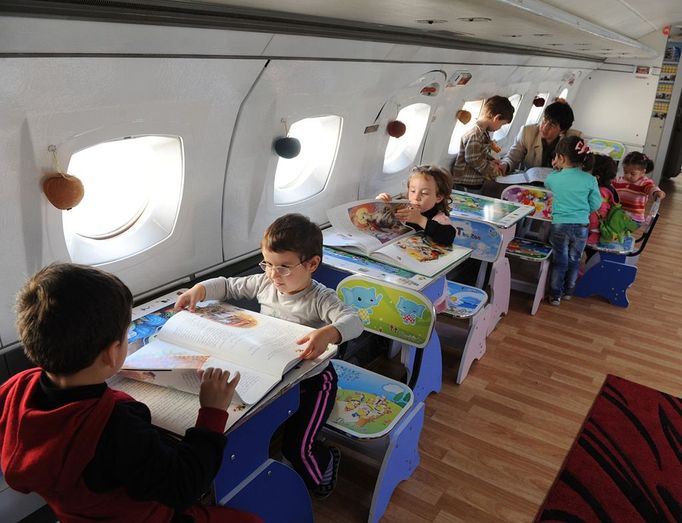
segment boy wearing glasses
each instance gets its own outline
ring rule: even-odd
[[[193,312],[198,301],[209,300],[257,299],[261,308],[261,313],[312,327],[316,329],[297,342],[305,347],[301,359],[313,359],[322,354],[330,343],[337,344],[353,339],[361,334],[363,326],[358,314],[338,298],[335,292],[312,279],[312,275],[322,260],[322,233],[318,226],[301,214],[287,214],[274,221],[265,232],[261,244],[261,249],[264,260],[259,264],[265,273],[241,277],[227,278],[221,277],[210,279],[198,284],[178,297],[175,310],[187,307]],[[315,438],[326,421],[334,404],[337,387],[337,378],[333,365],[329,364],[300,384],[300,403],[298,411],[286,422],[283,445],[283,455],[304,480],[314,495],[321,498],[328,496],[334,488],[340,458],[338,449],[325,446]]]

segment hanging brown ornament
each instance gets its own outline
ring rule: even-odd
[[[543,107],[545,104],[545,98],[541,97],[535,97],[533,101],[533,105],[536,107]]]
[[[399,138],[405,134],[406,130],[406,125],[401,121],[397,120],[393,120],[388,123],[386,127],[386,130],[389,135],[394,138]]]
[[[54,173],[44,180],[43,185],[43,190],[49,202],[58,209],[63,210],[68,210],[79,204],[84,195],[84,187],[80,179],[74,176],[64,173]]]
[[[470,112],[466,110],[458,110],[456,113],[456,117],[458,121],[465,125],[469,123],[471,119],[472,116]]]

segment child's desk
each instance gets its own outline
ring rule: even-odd
[[[484,287],[488,264],[492,264],[489,282],[490,292],[490,314],[488,322],[488,334],[493,330],[503,315],[508,312],[511,287],[511,278],[509,262],[504,254],[509,243],[515,236],[516,223],[534,211],[533,207],[508,201],[460,191],[453,191],[451,195],[452,199],[451,221],[458,231],[458,235],[455,239],[456,244],[473,247],[474,251],[472,257],[481,261],[476,286],[480,288]],[[475,234],[474,228],[477,221],[494,226],[500,234],[501,245],[497,239],[491,244],[495,247],[488,250],[482,234]],[[488,251],[496,253],[494,258],[488,257]],[[470,230],[473,234],[462,234]]]
[[[273,433],[299,406],[299,383],[316,364],[307,360],[287,373],[281,383],[256,404],[248,407],[234,402],[230,405],[227,427],[228,438],[221,467],[214,481],[215,496],[218,503],[258,514],[266,521],[282,521],[313,522],[311,498],[303,481],[292,468],[269,458],[269,448]],[[114,388],[126,392],[149,407],[154,424],[178,436],[183,435],[186,429],[194,426],[199,408],[198,396],[183,392],[115,376],[109,383]],[[180,291],[176,291],[134,308],[129,339],[131,351],[152,340],[170,315],[173,306]]]
[[[340,298],[357,310],[367,330],[388,338],[402,342],[402,360],[408,371],[409,384],[415,395],[415,402],[422,402],[430,392],[438,392],[442,384],[442,366],[440,342],[433,328],[436,313],[434,305],[441,305],[447,298],[445,274],[467,258],[471,251],[467,249],[459,259],[433,278],[427,278],[354,254],[347,253],[341,250],[325,247],[323,261],[313,277],[328,287],[337,289]]]

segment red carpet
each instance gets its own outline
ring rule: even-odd
[[[619,523],[642,522],[682,522],[682,400],[672,396],[618,377],[608,375],[557,477],[536,517],[536,522],[608,522]]]

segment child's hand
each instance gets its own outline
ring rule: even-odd
[[[421,214],[422,210],[420,204],[411,204],[397,210],[395,214],[397,219],[403,223],[407,222],[411,223],[415,223],[419,225],[423,228],[427,225],[428,219]]]
[[[230,371],[210,367],[204,370],[199,370],[200,379],[201,379],[199,399],[201,407],[217,408],[226,411],[234,396],[235,390],[240,378],[239,372],[235,373],[234,377],[230,381]]]
[[[504,174],[504,164],[503,164],[498,160],[492,160],[490,163],[495,173],[495,177],[500,176]]]
[[[193,313],[195,311],[197,303],[204,300],[206,295],[206,290],[204,286],[200,284],[196,284],[195,286],[181,294],[178,298],[175,305],[174,310],[176,312],[186,308]]]
[[[663,191],[662,190],[658,190],[653,193],[653,196],[654,200],[662,200],[666,197],[666,193]]]
[[[387,193],[384,192],[377,195],[375,199],[380,200],[381,200],[387,203],[391,201],[392,200],[391,196]]]
[[[323,354],[329,344],[335,344],[341,341],[341,335],[335,327],[329,325],[311,332],[296,342],[299,345],[308,343],[300,357],[302,360],[314,359]]]

